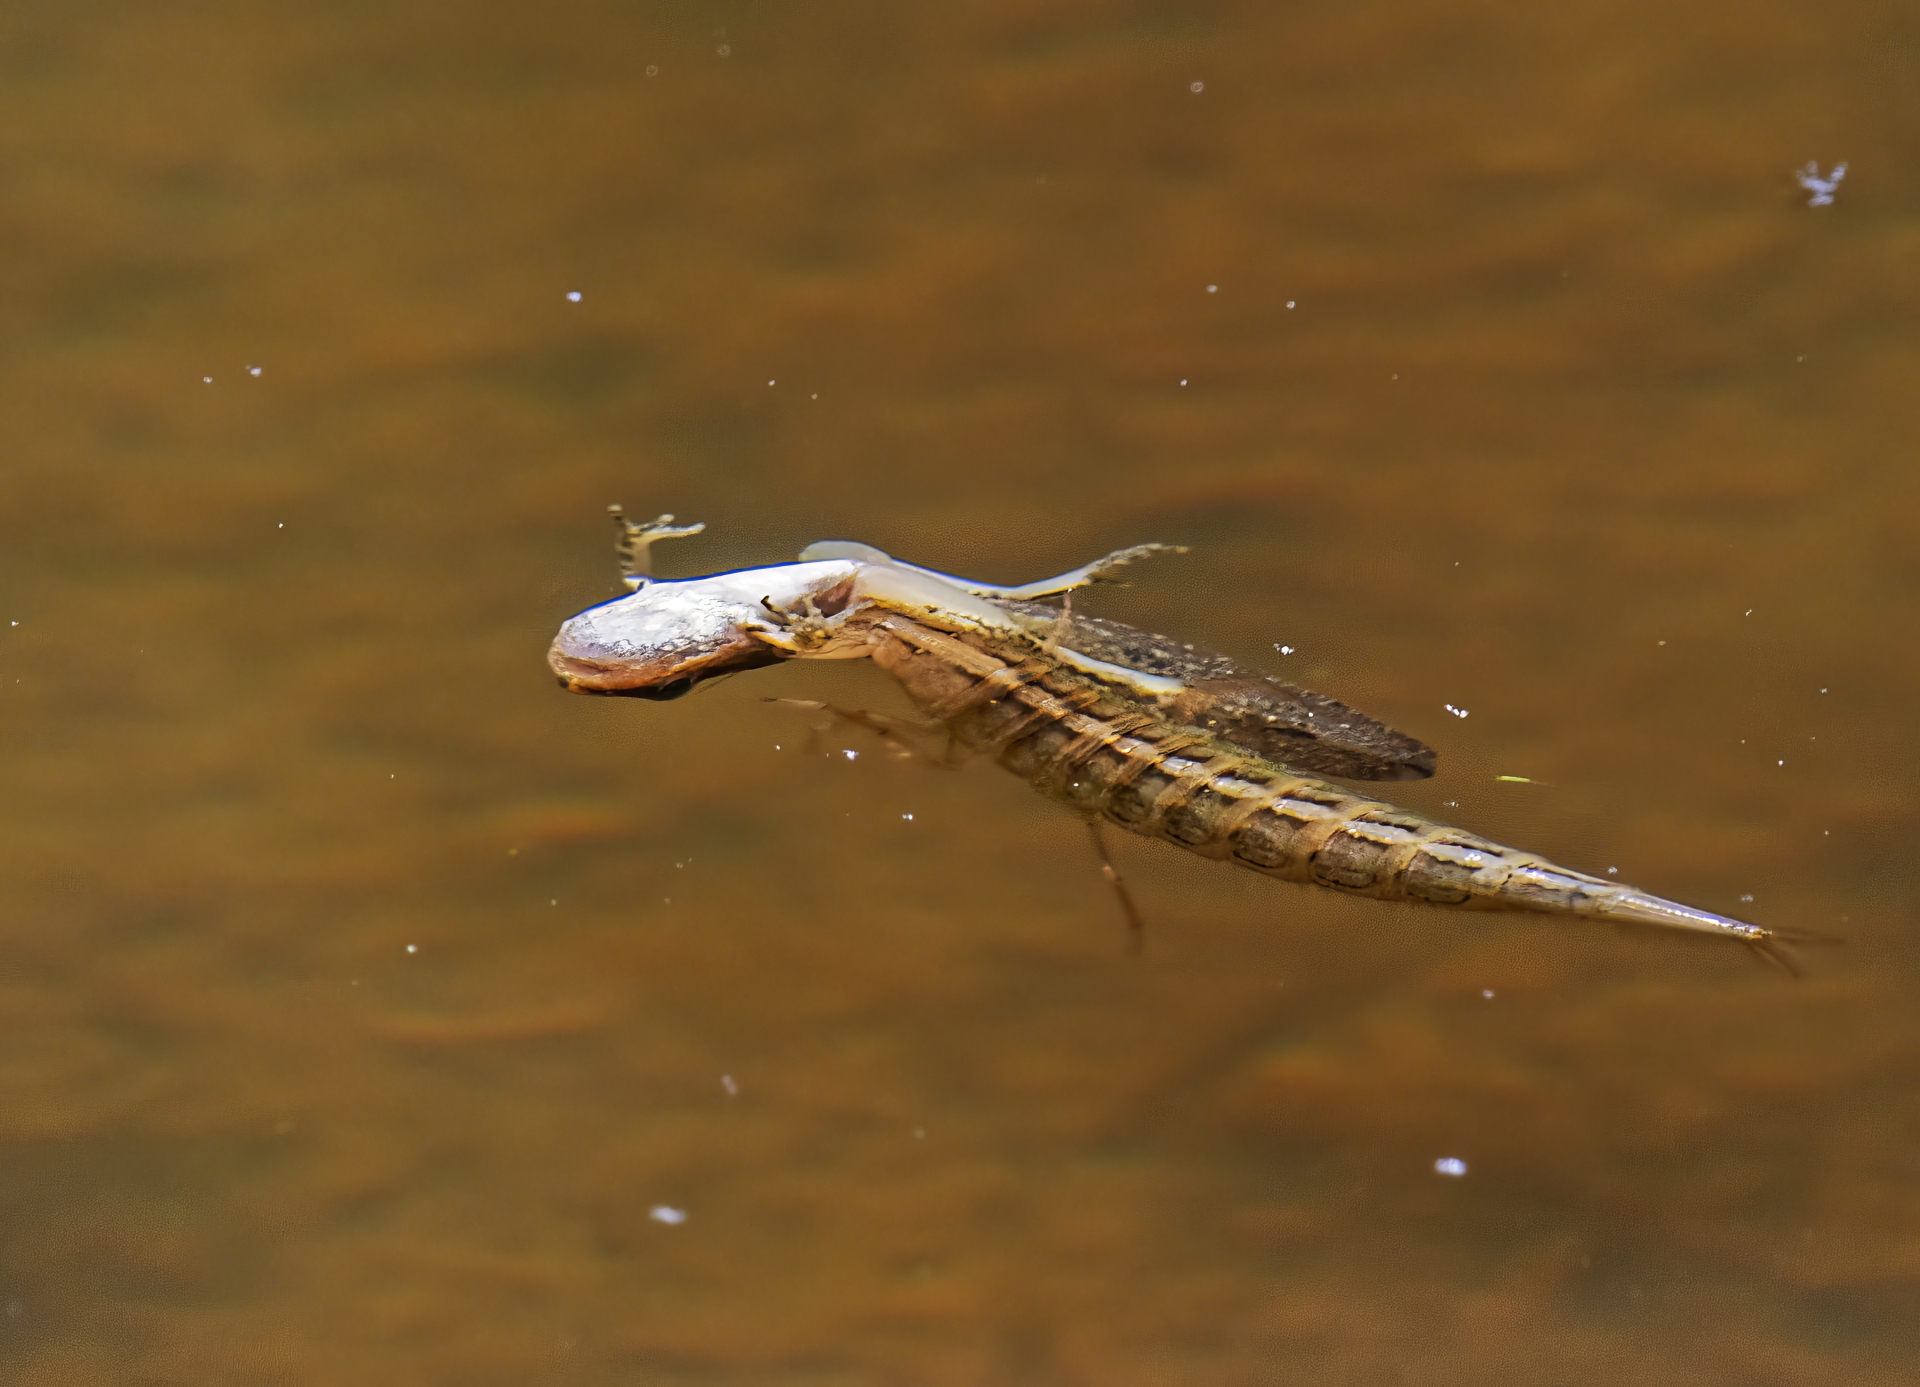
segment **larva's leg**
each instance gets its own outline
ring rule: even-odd
[[[1102,873],[1115,890],[1129,931],[1129,951],[1136,954],[1142,951],[1144,944],[1144,922],[1121,876],[1115,867],[1108,853],[1100,822],[1096,820],[1087,820],[1087,826],[1097,855],[1101,863]]]
[[[935,721],[901,718],[859,710],[848,710],[821,701],[784,698],[769,698],[762,700],[820,713],[877,734],[889,755],[898,760],[919,760],[943,769],[957,768],[965,758],[955,759],[953,738],[945,726]],[[946,738],[946,747],[939,757],[931,757],[916,751],[902,740],[902,736],[927,736],[938,735]],[[814,725],[815,733],[828,731],[833,724],[829,722]]]

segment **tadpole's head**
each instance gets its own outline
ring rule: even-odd
[[[853,564],[842,561],[779,565],[685,580],[652,582],[627,595],[587,609],[563,623],[550,648],[547,662],[569,691],[665,700],[680,697],[705,678],[775,663],[793,653],[772,608],[794,610],[810,596],[832,589],[852,575]]]

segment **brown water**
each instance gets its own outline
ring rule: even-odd
[[[1889,1383],[1912,1381],[1920,1346],[1920,968],[1915,915],[1920,379],[1920,23],[1910,5],[1184,5],[22,4],[0,15],[0,736],[0,1376],[22,1384]],[[1030,579],[1147,538],[1192,544],[1096,609],[1257,660],[1432,741],[1443,771],[1406,803],[1702,907],[1847,935],[1797,985],[1726,949],[1533,920],[1424,913],[1285,887],[1134,841],[1118,847],[1152,924],[1134,959],[1075,824],[991,766],[941,775],[808,730],[769,694],[898,706],[869,667],[767,670],[667,706],[563,697],[542,664],[553,626],[611,590],[607,502],[710,522],[661,557],[672,574],[773,561],[831,535],[991,579]],[[1810,210],[1792,172],[1851,160],[1835,206]]]

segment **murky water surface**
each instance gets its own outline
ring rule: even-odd
[[[18,1384],[1888,1383],[1909,1381],[1920,1352],[1920,958],[1915,916],[1920,370],[1919,22],[1902,5],[954,4],[20,4],[0,18],[0,605],[0,1369]],[[613,586],[605,505],[707,520],[709,534],[661,552],[671,574],[772,561],[833,535],[987,578],[1026,580],[1146,538],[1192,545],[1095,609],[1216,646],[1364,707],[1440,748],[1441,776],[1400,796],[1416,808],[1707,908],[1846,935],[1797,985],[1728,948],[1338,899],[1121,843],[1152,930],[1136,959],[1075,824],[997,769],[902,766],[764,696],[898,707],[885,676],[863,665],[765,670],[669,705],[564,697],[542,664],[551,629]],[[1812,210],[1793,173],[1849,161],[1835,205]]]

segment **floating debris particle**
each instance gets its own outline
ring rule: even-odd
[[[1798,184],[1812,194],[1807,205],[1813,207],[1833,205],[1838,187],[1847,172],[1848,164],[1843,162],[1835,166],[1829,174],[1822,178],[1819,172],[1819,166],[1816,160],[1798,172]]]

